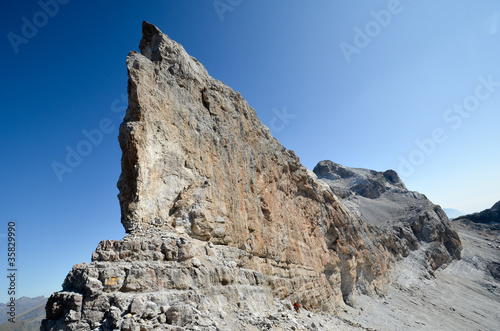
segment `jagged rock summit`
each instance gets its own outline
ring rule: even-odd
[[[380,292],[387,281],[386,274],[391,263],[401,257],[402,238],[382,231],[346,208],[330,187],[318,179],[314,173],[302,166],[294,152],[286,149],[274,138],[239,93],[211,77],[199,62],[152,24],[144,22],[142,39],[139,46],[141,53],[131,52],[127,57],[129,105],[118,137],[122,150],[122,172],[118,184],[123,226],[129,234],[120,241],[103,240],[92,255],[92,262],[75,265],[63,283],[63,291],[52,294],[47,304],[42,330],[177,330],[260,329],[259,323],[272,325],[271,319],[243,319],[242,312],[266,316],[278,306],[287,308],[290,301],[297,300],[316,311],[332,312],[346,304],[353,305],[354,292],[370,294]]]
[[[395,236],[400,238],[396,251],[404,256],[408,255],[411,250],[416,250],[421,243],[429,245],[427,250],[429,266],[431,272],[444,264],[451,262],[454,258],[460,258],[462,246],[458,235],[451,225],[446,215],[440,206],[435,205],[423,194],[408,190],[395,171],[391,170],[380,172],[372,170],[346,167],[327,160],[319,162],[314,169],[315,174],[331,188],[342,200],[344,206],[364,220],[386,233],[391,233]]]

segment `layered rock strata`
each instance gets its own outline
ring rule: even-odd
[[[293,266],[314,271],[305,282],[325,289],[322,294],[313,296],[316,307],[342,300],[342,294],[334,284],[341,284],[340,269],[348,269],[346,278],[354,278],[356,268],[367,268],[366,273],[373,278],[384,274],[389,256],[383,247],[378,247],[366,227],[346,211],[329,189],[316,180],[314,175],[300,164],[298,157],[279,143],[257,117],[255,112],[239,94],[222,83],[210,77],[204,67],[154,26],[145,23],[140,48],[142,54],[131,53],[128,58],[130,105],[120,131],[120,143],[123,151],[122,174],[119,181],[122,222],[129,233],[140,233],[152,228],[180,233],[195,239],[235,247],[261,259],[270,260],[284,266]],[[279,295],[290,295],[294,290]],[[358,264],[356,260],[368,262]]]
[[[273,137],[241,95],[210,76],[202,65],[179,45],[149,23],[144,22],[140,53],[132,52],[127,57],[129,106],[120,130],[119,139],[122,150],[122,173],[118,183],[123,226],[129,234],[120,241],[102,241],[92,256],[92,263],[76,265],[64,281],[62,292],[55,293],[49,300],[42,330],[151,330],[165,330],[194,327],[210,330],[227,328],[225,314],[232,311],[265,311],[275,304],[275,300],[296,300],[313,309],[331,312],[345,303],[352,304],[352,292],[377,293],[387,280],[385,275],[391,262],[399,257],[394,248],[399,245],[400,237],[384,233],[348,210],[330,188],[302,165],[294,152],[286,149]]]

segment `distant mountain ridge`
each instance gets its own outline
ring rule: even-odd
[[[458,217],[464,215],[464,213],[456,209],[450,208],[443,208],[443,210],[446,214],[450,220]]]
[[[18,316],[25,312],[26,312],[38,306],[47,302],[47,298],[43,296],[39,296],[34,298],[26,297],[21,297],[16,300],[16,315]],[[0,303],[0,324],[4,323],[11,317],[6,313],[9,311],[9,307],[4,303]]]
[[[5,303],[0,303],[0,330],[11,331],[24,331],[39,330],[41,322],[45,315],[45,305],[48,299],[43,296],[33,298],[27,297],[22,297],[16,300],[16,314],[15,323],[12,323],[7,320],[11,317],[6,313],[9,311],[9,307]]]

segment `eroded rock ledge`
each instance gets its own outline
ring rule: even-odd
[[[286,149],[273,137],[241,95],[208,75],[203,66],[153,25],[144,21],[140,52],[131,52],[127,58],[129,106],[120,130],[119,140],[122,151],[122,173],[118,183],[123,225],[129,235],[119,241],[102,241],[93,254],[91,264],[77,264],[64,281],[62,292],[55,293],[49,300],[42,330],[140,330],[167,330],[195,326],[208,330],[224,328],[224,314],[240,310],[258,312],[267,310],[278,300],[298,300],[314,310],[333,311],[346,303],[352,305],[353,292],[378,293],[387,280],[386,275],[390,262],[403,257],[406,245],[401,236],[385,232],[363,220],[345,207],[329,186],[318,180],[315,174],[303,167],[294,152]]]

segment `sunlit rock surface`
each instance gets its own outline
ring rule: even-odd
[[[296,300],[313,311],[333,313],[347,304],[355,307],[353,293],[377,295],[388,281],[388,269],[393,262],[407,255],[405,234],[396,235],[368,222],[345,207],[329,185],[319,180],[313,172],[303,167],[294,152],[286,149],[273,137],[239,93],[209,76],[205,68],[179,45],[146,21],[140,46],[141,54],[132,51],[127,58],[129,106],[120,130],[119,140],[122,151],[122,172],[118,184],[123,226],[129,234],[120,241],[103,240],[92,255],[92,262],[75,265],[64,281],[62,292],[55,293],[49,300],[42,330],[192,330],[255,330],[281,323],[298,328],[288,317],[291,302]],[[347,329],[352,327],[326,315],[315,322]]]

